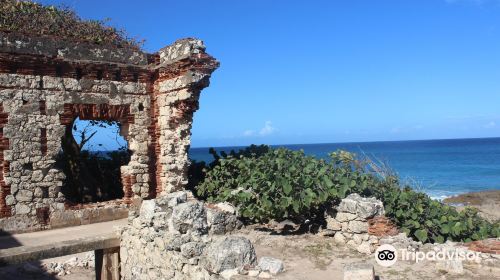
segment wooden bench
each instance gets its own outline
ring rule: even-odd
[[[61,241],[56,240],[52,234],[50,238],[46,238],[51,242],[42,242],[45,240],[40,240],[39,244],[26,242],[27,244],[20,242],[16,242],[16,235],[0,238],[0,243],[4,243],[0,250],[0,266],[4,266],[20,264],[27,262],[41,260],[90,251],[95,251],[95,261],[96,279],[116,280],[120,279],[120,261],[119,256],[120,236],[116,230],[109,230],[109,232],[102,232],[92,235],[92,231],[85,233],[83,237],[75,235],[73,239],[70,232],[68,236],[60,237]],[[64,232],[54,232],[54,234],[64,234]],[[80,230],[91,230],[91,228],[83,228]],[[39,233],[44,235],[44,232]]]

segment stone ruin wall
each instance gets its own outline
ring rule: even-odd
[[[162,193],[168,193],[183,189],[187,182],[188,152],[193,113],[197,110],[200,91],[209,84],[209,77],[219,64],[214,58],[207,54],[202,41],[190,38],[177,41],[154,54],[107,46],[99,46],[86,43],[65,41],[50,37],[30,37],[18,34],[0,32],[0,230],[11,232],[19,232],[74,225],[112,219],[119,215],[126,216],[128,211],[124,211],[134,198],[153,198]],[[118,120],[122,126],[121,133],[128,142],[132,154],[130,162],[120,168],[124,195],[122,200],[83,205],[70,205],[60,191],[65,177],[62,171],[55,167],[55,159],[61,148],[61,139],[67,126],[72,124],[76,117],[85,120]]]

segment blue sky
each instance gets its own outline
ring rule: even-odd
[[[257,0],[125,1],[68,0],[64,1],[40,1],[52,4],[64,3],[87,19],[111,18],[111,24],[127,30],[129,34],[146,40],[145,49],[152,52],[182,37],[197,37],[205,41],[208,52],[221,61],[221,67],[213,74],[210,87],[203,91],[199,110],[195,115],[192,140],[193,147],[261,144],[311,143],[481,137],[500,137],[500,0],[379,0],[311,1]]]

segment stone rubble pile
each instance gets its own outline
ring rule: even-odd
[[[368,234],[369,228],[369,219],[384,215],[384,207],[381,201],[374,198],[364,198],[357,194],[351,194],[341,201],[338,207],[326,211],[325,215],[327,224],[323,234],[333,236],[335,243],[342,245],[346,245],[364,254],[372,254],[376,249],[379,242],[379,237]]]
[[[382,202],[374,198],[364,198],[357,194],[351,194],[341,201],[337,207],[327,210],[325,214],[327,225],[323,232],[324,236],[334,236],[334,242],[340,245],[345,245],[364,254],[373,254],[379,245],[389,244],[395,247],[398,251],[403,250],[410,253],[420,253],[435,255],[440,252],[446,255],[456,255],[461,252],[463,256],[475,254],[476,258],[472,259],[451,259],[442,261],[436,259],[433,263],[437,269],[453,274],[464,274],[463,263],[493,267],[500,266],[500,239],[491,239],[466,243],[461,243],[448,241],[442,244],[421,243],[409,237],[404,233],[398,233],[394,225],[384,216],[384,208]]]
[[[71,274],[71,270],[76,267],[87,268],[95,268],[95,257],[94,252],[89,252],[82,256],[76,256],[72,257],[65,261],[60,261],[45,263],[40,265],[31,263],[26,263],[21,266],[22,270],[28,273],[36,274],[64,276],[65,275]]]
[[[425,253],[434,252],[437,257],[440,253],[445,256],[463,256],[466,258],[455,258],[436,261],[435,266],[437,270],[441,270],[453,274],[463,274],[464,270],[463,263],[466,263],[470,265],[477,265],[489,267],[500,267],[500,254],[494,254],[475,251],[465,246],[467,244],[456,242],[448,241],[442,244],[424,244],[420,250]],[[500,239],[497,239],[497,243],[500,244]],[[489,240],[484,240],[481,242],[488,241]]]
[[[263,278],[269,275],[283,271],[283,263],[277,259],[263,258],[257,266],[257,258],[254,247],[247,238],[229,234],[242,226],[234,214],[236,210],[230,205],[225,203],[213,205],[206,204],[193,198],[191,193],[186,191],[180,191],[161,196],[152,200],[143,201],[139,213],[131,212],[128,225],[122,229],[120,252],[121,258],[121,269],[122,279],[229,279],[233,276],[238,275],[258,276]]]
[[[87,268],[91,268],[95,267],[95,257],[94,252],[90,252],[81,257],[73,257],[63,262],[53,262],[43,265],[46,272],[51,274],[55,274],[58,276],[63,276],[71,273],[71,269],[78,267]]]

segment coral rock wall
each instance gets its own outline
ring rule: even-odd
[[[123,207],[135,197],[152,198],[159,194],[182,189],[186,183],[187,157],[193,113],[197,110],[200,91],[209,84],[209,76],[218,66],[218,62],[206,53],[202,41],[194,39],[180,40],[154,54],[149,54],[110,46],[106,47],[42,37],[29,37],[17,34],[0,32],[0,229],[13,232],[27,231],[66,225],[63,217],[73,217],[69,225],[74,225],[74,217],[91,215],[96,208]],[[125,196],[122,201],[76,210],[71,208],[60,191],[65,177],[62,171],[55,166],[55,159],[61,148],[61,139],[67,126],[72,124],[77,117],[86,120],[118,120],[122,126],[122,134],[128,142],[132,154],[130,162],[121,168],[121,175]],[[91,211],[76,214],[70,211]]]

